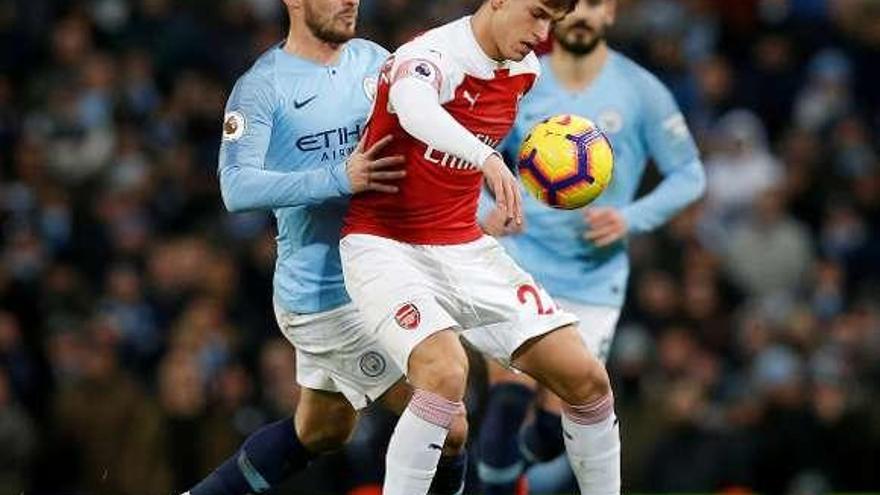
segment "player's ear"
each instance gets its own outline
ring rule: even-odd
[[[614,23],[616,18],[617,0],[605,0],[606,4],[606,22],[610,25]]]
[[[490,5],[493,10],[499,10],[504,7],[508,0],[489,0]]]

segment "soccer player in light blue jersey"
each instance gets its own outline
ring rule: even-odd
[[[486,195],[481,208],[481,222],[488,233],[499,236],[508,252],[537,279],[561,306],[580,317],[580,330],[590,350],[605,362],[624,300],[629,269],[626,242],[628,236],[653,231],[703,195],[705,184],[704,172],[697,149],[672,95],[656,77],[623,55],[608,48],[604,34],[615,18],[615,0],[581,0],[575,10],[553,28],[553,52],[541,59],[543,77],[521,103],[518,119],[504,146],[514,157],[522,140],[536,123],[555,114],[574,113],[596,121],[611,140],[615,154],[614,178],[607,190],[588,209],[572,211],[554,210],[523,193],[525,220],[522,230],[505,222]],[[494,382],[479,439],[481,458],[478,470],[487,495],[514,494],[526,463],[553,459],[563,452],[563,434],[559,416],[550,402],[537,409],[534,422],[520,429],[535,395],[534,383],[527,377],[507,372],[494,364],[491,373]],[[664,179],[646,196],[634,198],[649,158],[654,161]],[[470,340],[481,338],[478,333],[465,334]]]
[[[374,97],[378,72],[389,52],[371,42],[354,38],[359,0],[284,0],[290,19],[290,30],[285,42],[265,52],[238,81],[229,97],[224,116],[219,162],[219,175],[224,205],[233,212],[257,209],[273,209],[278,225],[278,254],[274,279],[275,314],[282,332],[297,350],[297,379],[302,388],[296,415],[265,426],[247,438],[238,452],[187,493],[193,495],[241,495],[265,492],[306,465],[316,454],[341,447],[348,440],[357,419],[357,410],[376,400],[399,414],[407,406],[411,392],[402,380],[402,373],[372,336],[366,334],[357,310],[352,305],[344,287],[338,247],[341,226],[349,195],[369,191],[396,194],[396,181],[403,178],[402,157],[378,157],[390,138],[386,137],[365,151],[358,142]],[[453,428],[432,486],[432,493],[450,495],[462,489],[465,463],[462,447],[467,433]]]

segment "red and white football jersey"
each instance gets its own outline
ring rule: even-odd
[[[438,91],[440,104],[456,121],[489,146],[496,147],[514,124],[520,98],[533,86],[541,67],[533,52],[519,62],[498,62],[489,58],[478,44],[471,28],[470,17],[466,17],[427,32],[399,48],[387,61],[380,75],[374,106],[367,125],[366,148],[390,133],[394,138],[387,148],[386,155],[404,155],[407,174],[399,183],[400,191],[396,194],[370,192],[352,196],[342,234],[371,234],[413,244],[460,244],[478,239],[483,234],[475,217],[482,181],[482,173],[475,165],[435,149],[410,135],[403,129],[389,99],[389,91],[394,82],[411,76],[432,85]]]

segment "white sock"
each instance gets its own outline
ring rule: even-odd
[[[613,395],[609,394],[588,404],[575,406],[565,404],[562,417],[565,444],[569,459],[582,494],[597,495],[619,495],[621,487],[620,464],[620,454],[621,448],[618,423],[613,407]]]
[[[386,473],[383,489],[383,495],[425,495],[431,485],[447,434],[453,419],[463,408],[463,403],[450,401],[436,394],[422,390],[416,390],[410,402],[398,421],[390,441],[386,457]]]

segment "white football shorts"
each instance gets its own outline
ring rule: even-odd
[[[363,316],[368,331],[382,343],[400,369],[406,370],[410,353],[422,341],[437,331],[451,328],[459,331],[472,329],[483,334],[477,349],[500,360],[508,360],[519,347],[528,340],[577,321],[577,316],[559,309],[547,293],[507,255],[502,246],[493,237],[485,236],[470,243],[451,245],[414,245],[372,235],[350,234],[339,242],[347,290]]]
[[[611,346],[621,312],[619,307],[586,304],[563,298],[557,298],[557,303],[567,311],[577,316],[579,320],[579,332],[591,353],[595,356],[604,364],[606,363],[610,352]]]
[[[300,314],[289,312],[275,304],[276,319],[283,335],[295,346],[297,381],[300,385],[311,389],[342,393],[355,409],[362,409],[382,395],[402,377],[402,373],[376,339],[366,333],[365,326],[360,314],[351,302],[338,308],[320,313]]]
[[[591,354],[604,364],[607,361],[612,341],[620,314],[620,308],[610,306],[590,305],[556,297],[555,301],[559,308],[577,317],[578,323],[578,331]],[[502,348],[498,347],[492,336],[493,332],[484,332],[480,329],[470,329],[462,332],[462,337],[485,354],[495,359],[505,366],[510,368],[510,363]]]

